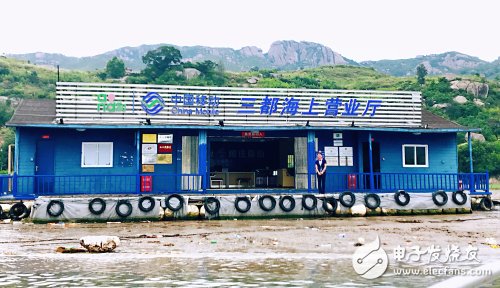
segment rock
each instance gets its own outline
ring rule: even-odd
[[[484,136],[483,135],[479,133],[475,133],[471,132],[471,139],[474,140],[482,142],[485,142],[486,141]],[[465,141],[467,141],[468,140],[467,133],[465,136]]]
[[[466,68],[474,68],[482,64],[472,57],[464,54],[453,52],[449,53],[447,53],[439,64],[452,70],[460,70]]]
[[[431,107],[435,108],[442,109],[449,107],[451,105],[448,103],[442,103],[438,104],[435,104]]]
[[[444,75],[445,79],[447,79],[449,81],[455,80],[457,77],[458,76],[454,74],[450,74],[448,73]]]
[[[367,209],[365,205],[361,204],[356,204],[352,207],[351,208],[351,212],[353,216],[365,216],[367,212]]]
[[[275,66],[297,65],[299,64],[305,67],[314,67],[328,65],[337,65],[348,64],[348,61],[328,47],[316,43],[308,42],[284,41],[275,41],[271,46],[267,54],[267,57],[271,63]]]
[[[247,82],[250,84],[256,84],[259,80],[259,78],[255,77],[251,77],[247,79]]]
[[[262,49],[259,48],[254,46],[247,46],[242,48],[238,51],[243,55],[249,57],[255,57],[264,58],[264,55]]]
[[[479,99],[475,98],[473,101],[476,106],[484,106],[485,104],[484,102]]]
[[[88,236],[80,238],[80,244],[86,249],[90,252],[95,252],[99,253],[106,252],[112,252],[116,247],[120,245],[120,239],[116,236]]]
[[[477,97],[487,98],[489,90],[489,86],[485,83],[477,82],[470,80],[455,80],[450,82],[450,88],[454,90],[465,90],[466,92],[471,94]]]
[[[468,102],[467,98],[463,96],[460,95],[455,97],[454,96],[453,101],[454,101],[459,104],[464,104]]]
[[[200,71],[194,68],[185,68],[182,73],[185,78],[189,80],[197,77],[202,73]]]

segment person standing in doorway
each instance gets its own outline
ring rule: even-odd
[[[318,151],[317,155],[317,159],[315,162],[315,168],[317,176],[318,186],[317,184],[318,190],[319,194],[325,194],[325,187],[326,173],[327,165],[326,160],[323,159],[322,151]]]

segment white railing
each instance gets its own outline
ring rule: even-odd
[[[219,125],[220,121],[229,126],[303,126],[307,123],[311,126],[348,126],[353,125],[359,127],[419,127],[421,123],[421,96],[419,92],[303,89],[234,88],[230,87],[198,87],[155,85],[58,82],[57,87],[57,97],[56,116],[63,119],[64,123],[99,124],[142,124],[149,120],[153,125],[185,124],[190,125]],[[348,113],[353,111],[356,115]]]

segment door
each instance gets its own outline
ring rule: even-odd
[[[372,151],[373,173],[380,173],[381,169],[380,168],[380,144],[377,142],[372,142]],[[369,147],[368,142],[363,142],[363,173],[370,173],[369,151]],[[374,188],[379,190],[380,186],[380,176],[374,176]],[[366,189],[371,189],[369,178],[369,176],[365,176],[363,180]]]
[[[37,142],[36,150],[35,171],[35,191],[37,195],[44,195],[54,193],[54,143],[50,140],[42,139]]]

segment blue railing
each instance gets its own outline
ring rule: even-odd
[[[203,187],[203,176],[198,174],[145,174],[123,175],[26,175],[19,176],[15,175],[0,175],[0,196],[12,196],[18,199],[31,199],[41,196],[104,194],[140,194],[144,193],[157,194],[170,194],[175,193],[198,194],[206,193],[207,189]],[[408,192],[433,192],[439,190],[451,191],[462,190],[469,191],[473,195],[482,195],[489,194],[488,173],[361,173],[344,173],[328,172],[326,176],[326,193],[344,191],[377,193],[404,190]],[[316,192],[317,183],[315,174],[310,174],[310,188],[292,189],[286,189],[287,193],[295,193]],[[284,189],[278,190],[271,188],[247,188],[244,193],[268,193],[283,192]],[[242,193],[242,189],[214,189],[209,191],[210,195],[214,193],[221,194]],[[300,181],[302,186],[307,183],[305,173]]]
[[[326,192],[340,192],[344,191],[361,192],[388,192],[400,190],[404,190],[408,192],[433,192],[438,190],[453,191],[461,190],[468,191],[474,195],[489,194],[489,178],[488,173],[389,173],[343,173],[327,172],[326,177]],[[317,187],[315,174],[311,174],[311,184],[313,191]]]
[[[142,193],[157,194],[188,193],[202,193],[202,176],[198,174],[150,174],[106,175],[23,175],[19,176],[15,174],[13,175],[0,175],[0,180],[1,196],[7,196],[11,195],[17,199],[33,199],[39,196],[70,195],[105,194],[144,194]]]

